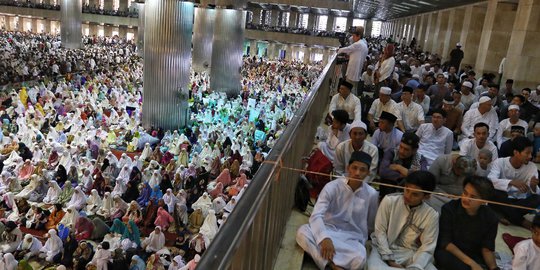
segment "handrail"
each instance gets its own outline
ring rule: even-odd
[[[329,101],[329,81],[334,74],[335,54],[324,69],[319,78],[312,87],[283,134],[278,140],[266,159],[269,163],[263,163],[227,220],[222,226],[218,233],[198,264],[197,269],[272,269],[277,255],[286,224],[292,209],[294,198],[294,191],[298,178],[298,173],[287,171],[280,171],[278,164],[296,165],[291,163],[299,162],[302,156],[308,154],[312,146],[311,141],[324,111],[317,108],[318,103],[326,105]]]

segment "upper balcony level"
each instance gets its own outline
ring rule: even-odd
[[[282,9],[286,9],[289,7],[296,7],[302,12],[308,13],[310,9],[336,10],[351,11],[353,7],[353,0],[271,0],[266,2],[258,1],[249,1],[249,6],[259,6],[264,9],[269,9],[269,8],[277,6]]]

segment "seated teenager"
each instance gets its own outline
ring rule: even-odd
[[[372,250],[368,260],[368,269],[379,270],[400,268],[415,269],[436,269],[432,263],[438,235],[439,227],[438,223],[439,219],[438,213],[423,201],[429,198],[431,194],[420,191],[433,191],[436,185],[434,176],[428,171],[416,171],[408,175],[405,179],[405,188],[404,193],[389,195],[382,200],[375,221],[375,232],[371,235],[372,243]]]
[[[367,254],[365,244],[373,226],[378,204],[378,192],[363,181],[369,174],[371,162],[371,156],[363,152],[352,152],[347,168],[347,177],[341,177],[328,183],[323,189],[320,194],[308,224],[303,225],[298,229],[296,237],[297,242],[314,260],[320,269],[327,267],[334,269],[361,269],[365,263]]]
[[[455,270],[481,270],[485,267],[490,270],[497,269],[494,253],[495,247],[495,239],[497,235],[498,219],[495,213],[482,200],[489,200],[494,191],[493,185],[490,180],[484,177],[476,176],[470,176],[464,180],[462,198],[451,201],[443,206],[439,223],[439,235],[437,247],[435,254],[435,259],[440,269]]]
[[[530,270],[537,269],[540,265],[540,215],[538,214],[533,218],[532,229],[532,239],[525,240],[518,243],[514,248],[514,257],[512,265],[512,270]]]

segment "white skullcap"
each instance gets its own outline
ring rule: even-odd
[[[380,94],[389,95],[390,95],[392,91],[391,88],[387,87],[381,87],[380,90]]]
[[[487,96],[482,96],[479,100],[479,104],[481,104],[487,102],[491,102],[491,98]]]
[[[473,86],[471,82],[467,81],[463,82],[462,86],[464,86],[472,89]]]
[[[462,47],[461,43],[458,42],[456,45],[458,47]]]
[[[372,65],[368,65],[367,69],[374,70],[374,66]],[[540,87],[540,86],[539,85],[539,87]]]
[[[517,105],[513,105],[515,104],[511,105],[510,105],[508,109],[509,110],[514,110],[512,109],[520,110],[520,107]]]
[[[420,76],[418,74],[414,74],[413,73],[412,78],[419,79],[420,79]]]
[[[398,63],[402,64],[406,64],[407,62],[404,60],[402,60]]]
[[[352,130],[354,128],[364,128],[362,129],[367,130],[367,127],[365,123],[364,123],[360,120],[355,120],[355,122],[354,120],[352,124],[351,122],[350,130]]]

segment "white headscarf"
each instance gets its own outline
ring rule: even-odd
[[[86,206],[87,211],[88,211],[95,207],[100,207],[102,204],[102,200],[98,193],[99,192],[95,189],[92,189],[91,193],[87,200],[87,208]]]
[[[156,226],[160,231],[159,235],[156,234],[154,229],[150,235],[149,236],[148,247],[152,248],[154,250],[159,250],[163,248],[165,244],[165,236],[161,227],[160,226]]]
[[[27,250],[30,252],[36,252],[42,249],[42,243],[36,238],[30,234],[26,234],[24,237],[23,242],[20,243],[19,249]],[[29,239],[33,240],[29,242],[28,241]]]
[[[218,230],[217,221],[214,210],[209,210],[204,222],[202,226],[201,227],[199,232],[205,236],[208,237],[209,242],[211,242],[214,238],[217,233]],[[208,242],[207,245],[209,244]]]
[[[173,263],[170,264],[168,270],[179,270],[186,265],[181,255],[178,255],[173,258]],[[176,262],[176,266],[175,264]]]
[[[60,222],[62,224],[63,224],[67,227],[73,227],[79,217],[79,214],[77,210],[72,206],[67,209],[67,211],[64,216]]]
[[[63,243],[59,236],[58,238],[57,232],[53,229],[48,230],[49,237],[45,244],[41,249],[41,252],[46,253],[47,257],[52,257],[59,253],[63,250]]]
[[[81,187],[79,186],[78,185],[75,189],[70,201],[66,204],[67,208],[73,207],[77,209],[81,209],[85,206],[86,202],[86,196],[82,191]]]
[[[4,264],[4,268],[2,269],[11,270],[16,270],[18,265],[18,261],[16,261],[14,256],[10,253],[7,253],[3,255]]]
[[[127,189],[127,187],[123,179],[119,177],[116,179],[116,183],[114,188],[111,194],[112,194],[113,197],[118,195],[121,196],[124,194]]]
[[[62,191],[62,190],[56,181],[51,181],[51,188],[50,186],[45,197],[43,200],[46,203],[56,203]]]

